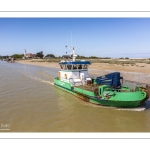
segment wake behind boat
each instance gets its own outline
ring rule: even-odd
[[[148,99],[149,95],[147,89],[139,88],[141,87],[136,86],[134,90],[132,90],[128,87],[126,86],[122,86],[120,80],[124,78],[120,77],[120,73],[119,72],[115,72],[102,76],[95,78],[90,77],[88,73],[88,67],[91,63],[88,61],[83,60],[79,61],[75,61],[76,56],[74,50],[74,46],[72,50],[72,55],[65,55],[63,56],[67,59],[61,61],[59,64],[61,69],[58,73],[58,76],[54,78],[54,85],[76,96],[85,101],[100,105],[117,107],[132,108],[137,107],[141,105]],[[68,58],[72,56],[72,60]]]

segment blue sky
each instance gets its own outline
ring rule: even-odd
[[[110,57],[128,57],[132,58],[135,57],[140,58],[138,57],[150,58],[150,18],[0,18],[0,55],[23,54],[25,48],[27,51],[27,53],[32,53],[34,54],[40,51],[43,51],[44,55],[49,54],[53,54],[56,56],[62,56],[66,51],[70,54],[71,50],[65,48],[65,45],[78,47],[75,51],[76,54],[87,56]]]

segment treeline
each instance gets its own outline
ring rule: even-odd
[[[10,57],[16,59],[20,59],[24,58],[24,54],[12,54],[14,55],[11,55],[7,56],[9,55],[4,56],[0,56],[0,59],[5,59]],[[43,58],[44,56],[43,51],[39,52],[35,54],[30,54],[33,56],[28,56],[28,58]]]
[[[38,58],[42,59],[43,58],[47,59],[54,58],[61,58],[61,56],[58,56],[58,57],[53,54],[48,54],[44,56],[43,51],[37,53],[32,56],[28,56],[28,58]],[[79,55],[77,55],[76,59],[112,59],[109,57],[100,57],[92,56],[88,57]],[[24,56],[24,54],[14,54],[10,56],[6,55],[8,56],[0,56],[0,58],[6,59],[7,58],[11,57],[15,59],[22,59]]]
[[[112,59],[109,57],[102,57],[90,56],[88,57],[77,55],[77,57],[75,58],[80,59],[87,59],[85,58],[90,59]]]
[[[49,59],[54,58],[52,59],[57,58],[61,58],[61,56],[58,56],[58,57],[53,54],[48,54],[44,56],[43,51],[39,51],[41,52],[37,52],[36,54],[32,54],[32,55],[25,58],[37,58],[44,59],[42,58],[47,59]],[[80,55],[77,55],[76,59],[111,59],[111,57],[104,57],[90,56],[88,57]],[[1,59],[3,58],[4,59],[11,57],[13,57],[15,59],[20,59],[24,58],[24,54],[13,54],[15,55],[7,56],[0,56],[0,60]],[[127,57],[123,58],[122,56],[121,58],[118,59],[130,59]]]

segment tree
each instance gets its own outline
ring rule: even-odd
[[[76,55],[78,56],[75,58],[80,59],[87,58],[84,56]]]
[[[43,51],[36,53],[36,57],[43,58],[44,57],[43,52]]]
[[[21,57],[23,56],[19,54],[15,54],[10,57],[13,57],[15,59],[23,58]]]
[[[51,54],[47,54],[45,57],[51,58],[55,58],[55,55]]]
[[[95,56],[91,56],[88,58],[93,59],[97,59],[99,58]]]

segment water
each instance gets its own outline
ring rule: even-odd
[[[0,61],[0,132],[150,132],[150,101],[147,101],[142,107],[131,109],[124,109],[109,107],[100,106],[92,104],[85,102],[74,96],[58,88],[53,85],[53,78],[57,76],[58,68],[44,67],[39,66],[25,65],[17,63],[8,63],[4,61]]]

